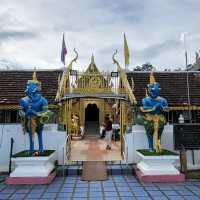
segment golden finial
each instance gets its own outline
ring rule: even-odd
[[[36,72],[36,68],[34,68],[34,70],[32,78],[32,82],[38,82]]]
[[[157,82],[155,80],[155,78],[153,72],[154,71],[151,71],[150,76],[150,84]]]

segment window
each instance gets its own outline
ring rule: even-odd
[[[16,123],[20,122],[20,120],[18,115],[18,111],[16,110],[0,110],[0,123]]]

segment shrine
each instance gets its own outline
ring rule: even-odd
[[[127,79],[126,74],[119,64],[115,57],[117,53],[116,51],[113,55],[113,61],[116,66],[116,71],[110,72],[100,72],[95,64],[94,55],[92,55],[90,63],[85,72],[80,72],[73,69],[73,64],[78,58],[78,54],[75,49],[76,56],[69,65],[63,72],[61,79],[59,81],[56,97],[56,101],[59,106],[59,116],[60,126],[65,129],[70,138],[69,141],[68,146],[70,146],[70,152],[69,159],[73,161],[99,161],[122,160],[124,152],[124,142],[123,140],[125,132],[131,128],[133,121],[133,109],[136,102],[132,89],[133,85],[130,85]],[[102,134],[102,130],[104,122],[106,115],[111,119],[114,132],[113,146],[112,151],[105,151],[105,145],[103,140],[99,139]],[[97,147],[92,149],[92,146]]]

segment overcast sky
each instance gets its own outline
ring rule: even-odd
[[[123,54],[123,33],[125,31],[131,56],[130,63],[130,68],[150,61],[159,71],[168,68],[175,69],[173,68],[184,67],[184,53],[183,46],[180,39],[181,33],[187,32],[186,37],[186,45],[189,55],[189,63],[193,63],[195,59],[195,51],[200,50],[200,0],[72,0],[0,0],[0,63],[8,65],[16,68],[22,66],[26,68],[50,69],[62,67],[60,59],[60,55],[62,39],[62,33],[65,32],[65,40],[68,52],[66,59],[67,64],[73,56],[73,48],[76,48],[79,53],[79,59],[74,68],[84,69],[89,65],[91,54],[94,53],[96,65],[101,69],[113,69],[112,59],[112,55],[115,49],[119,50],[118,59],[123,67],[124,63]]]

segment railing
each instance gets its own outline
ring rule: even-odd
[[[122,152],[125,163],[128,164],[128,147],[125,136],[123,133],[122,138],[123,141],[124,145],[123,143],[124,149],[122,149]]]
[[[66,165],[68,160],[69,160],[71,151],[70,142],[70,137],[68,133],[65,140],[65,146],[63,148],[63,165]]]

